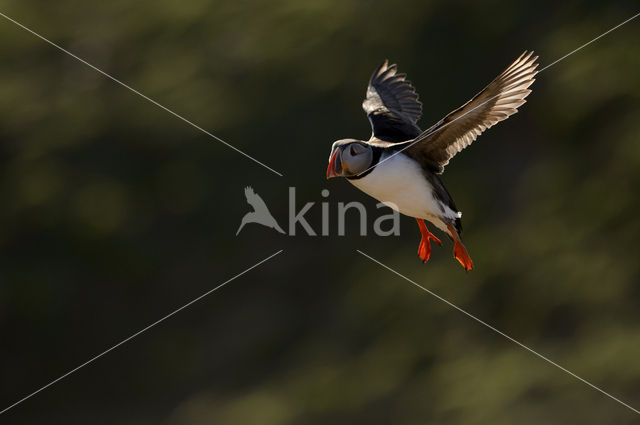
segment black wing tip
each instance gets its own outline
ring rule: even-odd
[[[385,58],[381,65],[374,71],[369,81],[370,84],[377,80],[384,80],[389,74],[394,75],[397,73],[397,64],[393,63],[390,64],[389,59]]]
[[[372,75],[370,79],[370,83],[372,82],[376,79],[389,68],[389,60],[385,58],[383,62],[376,68]]]

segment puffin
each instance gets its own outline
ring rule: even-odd
[[[424,131],[417,124],[422,114],[422,106],[415,88],[404,73],[399,73],[396,64],[390,64],[387,59],[375,70],[370,79],[362,106],[370,121],[372,132],[369,140],[343,139],[334,142],[331,149],[326,178],[343,177],[360,190],[402,214],[416,219],[421,235],[418,251],[419,258],[426,264],[431,254],[431,240],[441,245],[441,240],[428,230],[425,219],[453,240],[453,255],[466,271],[472,270],[474,265],[461,239],[462,228],[461,213],[440,178],[450,160],[490,127],[516,113],[531,91],[529,88],[535,79],[538,57],[526,50],[510,65],[482,90],[467,102]]]

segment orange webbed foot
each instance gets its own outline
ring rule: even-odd
[[[418,255],[421,260],[425,263],[429,260],[431,252],[431,248],[429,240],[421,239],[418,250]]]
[[[421,260],[425,263],[429,260],[431,252],[430,240],[433,240],[439,244],[442,245],[441,241],[434,235],[430,232],[429,232],[423,219],[416,219],[418,223],[421,233],[421,239],[418,250],[418,255]]]
[[[473,270],[473,263],[471,259],[456,230],[451,225],[447,225],[448,228],[452,236],[454,243],[454,252],[453,250],[454,257],[465,269],[467,271]]]

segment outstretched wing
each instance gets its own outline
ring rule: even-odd
[[[261,197],[257,194],[254,191],[249,185],[245,189],[245,196],[247,200],[248,204],[249,204],[253,207],[254,211],[258,212],[264,210],[268,210],[265,203]]]
[[[406,149],[405,153],[414,158],[438,173],[442,173],[452,157],[468,146],[481,134],[490,127],[516,113],[518,107],[525,103],[525,99],[531,91],[527,88],[535,81],[534,77],[537,73],[537,56],[532,58],[533,52],[525,52],[484,89],[464,105],[449,114],[433,126],[418,136]]]
[[[422,105],[415,90],[410,81],[406,80],[406,74],[398,73],[396,64],[389,65],[386,59],[381,66],[375,71],[370,79],[365,98],[362,105],[364,110],[367,114],[372,127],[373,136],[379,139],[390,142],[400,142],[413,139],[420,134],[421,130],[416,124],[422,114]]]

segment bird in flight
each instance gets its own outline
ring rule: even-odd
[[[538,65],[532,52],[525,51],[493,81],[466,103],[423,132],[417,124],[422,114],[422,106],[415,89],[404,73],[397,73],[397,66],[386,61],[372,74],[362,106],[371,123],[372,134],[369,140],[343,139],[333,143],[327,170],[327,178],[344,177],[357,188],[403,214],[416,218],[421,234],[418,255],[423,262],[429,261],[431,251],[431,239],[441,245],[441,241],[427,229],[424,219],[430,222],[450,237],[454,243],[453,255],[467,271],[473,269],[473,263],[461,240],[461,214],[439,177],[451,158],[468,146],[488,128],[516,113],[530,92],[528,88],[534,81]]]
[[[274,229],[280,233],[285,234],[284,230],[280,227],[275,219],[270,212],[264,201],[250,186],[245,188],[245,195],[247,202],[254,210],[245,214],[237,231],[236,235],[238,235],[244,226],[248,223],[257,223],[270,228]]]

